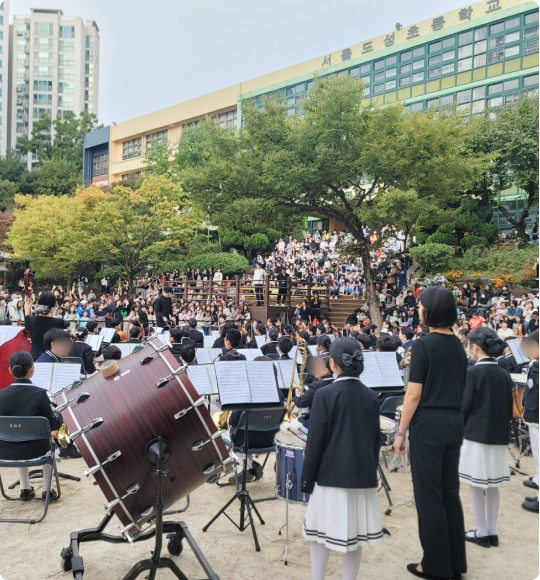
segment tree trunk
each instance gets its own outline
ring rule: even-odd
[[[375,286],[371,262],[370,253],[368,245],[365,242],[361,244],[361,254],[365,279],[365,292],[371,320],[377,327],[377,330],[380,332],[383,322],[380,307],[380,301],[375,291]]]

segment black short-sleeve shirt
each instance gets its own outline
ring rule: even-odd
[[[438,333],[431,333],[413,342],[411,353],[411,365],[409,381],[423,384],[422,394],[418,409],[429,408],[435,408],[461,410],[462,408],[467,369],[467,358],[462,344],[456,336]]]
[[[63,319],[55,318],[48,316],[41,316],[27,316],[25,320],[25,327],[29,332],[32,343],[31,352],[34,362],[45,350],[43,343],[43,338],[46,332],[54,328],[64,329],[64,323]]]

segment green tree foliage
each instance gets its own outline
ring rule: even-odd
[[[224,249],[229,249],[233,248],[238,250],[243,249],[246,238],[245,234],[239,231],[235,230],[229,230],[224,233],[220,238],[221,244]]]
[[[43,162],[34,172],[34,193],[38,195],[60,195],[73,194],[80,183],[80,172],[77,166],[74,162],[61,157],[54,157]]]
[[[443,271],[448,268],[455,254],[454,249],[446,244],[436,243],[430,243],[422,246],[418,246],[410,250],[410,252],[413,257],[421,266],[424,272],[431,273],[438,271]]]
[[[256,252],[263,252],[269,249],[270,243],[268,237],[264,234],[260,233],[256,233],[247,238],[245,242],[244,246],[246,250],[250,250]]]
[[[0,211],[5,212],[8,208],[13,206],[14,202],[15,195],[18,193],[16,184],[8,180],[0,181]]]
[[[225,253],[215,253],[211,254],[199,255],[188,260],[187,265],[194,269],[198,268],[202,270],[212,268],[215,272],[216,268],[220,268],[224,276],[230,276],[241,275],[247,272],[250,265],[247,259],[239,254]]]
[[[283,98],[266,98],[262,110],[242,102],[243,122],[239,132],[223,130],[211,121],[203,121],[196,137],[189,131],[188,138],[180,140],[171,171],[182,184],[183,189],[210,215],[222,214],[234,201],[264,203],[299,216],[311,215],[337,219],[357,238],[364,263],[369,263],[369,246],[363,237],[362,228],[366,221],[363,210],[375,195],[382,196],[393,190],[415,191],[420,199],[433,198],[444,200],[454,192],[464,190],[481,172],[484,157],[473,153],[467,145],[475,130],[476,121],[454,111],[450,114],[436,112],[403,114],[403,107],[397,104],[378,108],[362,104],[364,84],[351,77],[329,77],[319,81],[302,102],[305,116],[288,118]],[[381,322],[370,268],[366,268],[366,292],[373,320]],[[372,182],[368,188],[363,185],[366,176]]]

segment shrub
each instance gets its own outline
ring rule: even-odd
[[[265,234],[257,233],[248,237],[245,241],[244,246],[246,250],[252,250],[258,252],[263,252],[269,248],[270,243],[268,238]]]
[[[487,238],[480,236],[469,235],[462,238],[460,245],[464,248],[470,248],[476,246],[486,246],[488,242]]]
[[[497,276],[503,268],[513,271],[517,271],[532,267],[538,255],[538,247],[532,245],[526,248],[506,252],[502,251],[498,248],[492,248],[488,249],[475,246],[467,250],[464,254],[462,259],[454,265],[464,270],[470,270],[486,272],[491,272]]]
[[[412,256],[421,266],[425,273],[432,273],[438,271],[442,271],[448,268],[454,256],[454,248],[445,244],[431,243],[423,246],[416,247],[411,249],[410,252]]]
[[[454,236],[451,234],[438,231],[431,235],[427,238],[426,243],[431,244],[440,244],[451,245],[454,241]]]
[[[219,252],[221,253],[212,253],[196,256],[190,259],[187,265],[193,269],[199,268],[200,270],[212,268],[215,272],[216,268],[220,268],[224,276],[228,276],[241,275],[247,272],[250,265],[246,258],[238,254]]]
[[[246,238],[245,234],[239,231],[235,230],[230,230],[225,232],[220,237],[221,244],[224,249],[236,248],[237,249],[243,248]]]
[[[444,274],[444,276],[449,282],[454,283],[455,283],[460,280],[463,276],[463,271],[455,269],[454,269]]]
[[[210,241],[206,238],[202,236],[198,236],[194,241],[189,244],[188,250],[188,254],[190,258],[192,258],[201,255],[211,254],[215,254],[221,252],[221,244]]]

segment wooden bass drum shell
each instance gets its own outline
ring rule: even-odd
[[[160,388],[155,387],[157,382],[179,368],[179,364],[169,350],[156,352],[162,346],[159,341],[153,340],[138,352],[118,361],[119,371],[106,379],[99,373],[91,377],[75,388],[61,393],[55,398],[58,404],[71,400],[81,392],[88,392],[91,397],[80,403],[73,402],[61,414],[71,434],[100,417],[104,422],[75,439],[75,443],[89,468],[99,464],[118,451],[122,454],[93,475],[108,502],[123,496],[128,488],[137,483],[141,485],[139,491],[123,500],[113,510],[124,526],[138,523],[129,533],[133,536],[152,516],[141,517],[144,511],[155,505],[156,495],[155,478],[151,476],[155,469],[145,458],[145,448],[150,441],[160,436],[170,444],[171,456],[165,467],[169,470],[169,476],[163,480],[164,509],[168,508],[206,482],[210,477],[223,471],[223,462],[229,455],[221,436],[209,442],[196,452],[191,449],[194,444],[201,441],[208,441],[217,430],[206,407],[202,405],[190,410],[182,418],[174,419],[175,414],[191,406],[200,397],[184,371]],[[216,468],[211,475],[202,472],[213,464]],[[147,356],[153,356],[150,361],[141,366],[141,360]]]

